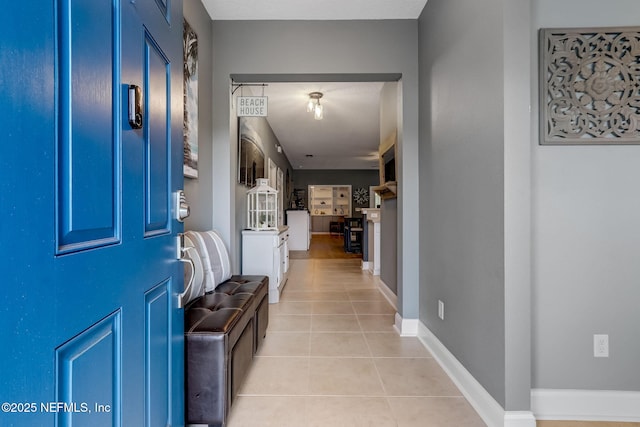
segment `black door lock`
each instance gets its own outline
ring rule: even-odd
[[[128,90],[128,117],[129,123],[133,129],[141,129],[143,125],[142,108],[142,95],[140,87],[136,85],[129,85]]]

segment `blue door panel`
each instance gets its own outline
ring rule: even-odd
[[[56,349],[56,386],[57,394],[54,405],[46,408],[57,414],[57,427],[89,425],[99,427],[117,427],[121,425],[122,413],[120,379],[122,375],[120,362],[122,354],[121,339],[121,313],[117,311]]]
[[[171,281],[168,279],[152,289],[145,294],[145,357],[146,361],[145,394],[146,398],[145,407],[145,426],[150,427],[154,426],[163,427],[169,424],[171,417],[171,376],[166,374],[171,372],[172,349],[171,344],[172,329],[171,314],[172,307],[170,298]]]
[[[60,0],[58,7],[59,15],[57,32],[58,48],[58,149],[58,254],[118,242],[120,176],[118,159],[119,135],[116,119],[119,115],[120,95],[117,83],[119,76],[119,17],[118,3],[108,0],[90,2],[74,0]]]
[[[43,5],[41,1],[28,0],[4,4],[3,13],[10,18],[0,29],[0,78],[2,82],[0,143],[0,264],[3,274],[0,296],[0,393],[5,401],[55,405],[48,411],[0,413],[0,426],[183,426],[183,315],[175,297],[183,287],[182,266],[175,258],[175,236],[183,227],[173,217],[171,195],[182,186],[182,90],[181,85],[182,29],[171,27],[155,0],[54,0]],[[127,120],[127,87],[134,83],[145,90],[146,129],[132,129]],[[172,16],[182,23],[182,1],[166,2]]]
[[[166,57],[149,33],[145,31],[145,48],[144,91],[146,100],[145,111],[147,119],[145,127],[146,141],[145,147],[146,163],[146,208],[145,235],[148,236],[168,232],[170,207],[170,176],[169,172],[170,160],[170,113],[168,109],[170,98],[171,67]]]
[[[170,22],[170,9],[171,11],[170,4],[170,0],[156,0],[156,4],[167,21],[168,22]]]
[[[25,6],[29,2],[10,2],[3,5],[4,18],[0,31],[0,115],[2,122],[0,129],[0,230],[2,237],[0,248],[0,267],[3,272],[0,296],[0,393],[5,401],[38,403],[42,399],[53,399],[55,391],[52,376],[54,371],[53,352],[55,345],[50,338],[51,325],[55,325],[55,314],[51,310],[39,310],[40,300],[51,300],[54,291],[49,273],[53,269],[52,249],[55,242],[53,202],[55,146],[53,142],[55,109],[54,100],[55,77],[51,67],[54,61],[54,41],[51,36],[54,26],[53,8]],[[54,414],[38,412],[7,412],[0,415],[0,426],[53,426]],[[34,289],[42,294],[37,298],[33,296]]]

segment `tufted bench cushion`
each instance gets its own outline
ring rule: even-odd
[[[267,276],[248,276],[234,275],[227,281],[217,286],[215,292],[223,292],[232,295],[236,293],[242,293],[246,292],[251,293],[255,296],[254,305],[250,308],[255,313],[254,322],[255,334],[254,353],[257,351],[265,337],[269,319],[268,312],[268,296],[269,288]]]
[[[253,312],[251,310],[255,299],[253,294],[244,293],[233,295],[213,293],[201,297],[193,301],[185,310],[185,333],[189,334],[196,333],[202,333],[209,334],[220,333],[229,334],[242,318],[245,323],[251,320],[249,315]],[[232,336],[231,342],[235,342]]]
[[[187,311],[192,311],[195,309],[204,309],[209,312],[213,312],[227,308],[234,308],[248,310],[250,305],[255,299],[254,294],[246,292],[229,294],[225,292],[212,292],[204,295],[192,301],[185,309]],[[196,322],[200,319],[194,319]]]

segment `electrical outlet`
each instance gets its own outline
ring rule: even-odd
[[[609,340],[607,334],[595,334],[593,340],[594,338],[594,357],[609,357]]]
[[[442,320],[444,320],[444,302],[440,300],[438,300],[438,317]]]

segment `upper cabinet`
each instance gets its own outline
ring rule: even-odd
[[[351,193],[352,189],[351,185],[339,185],[335,186],[327,185],[310,185],[308,190],[309,198],[309,208],[311,215],[317,216],[322,215],[345,216],[350,217],[352,208],[351,201]]]

